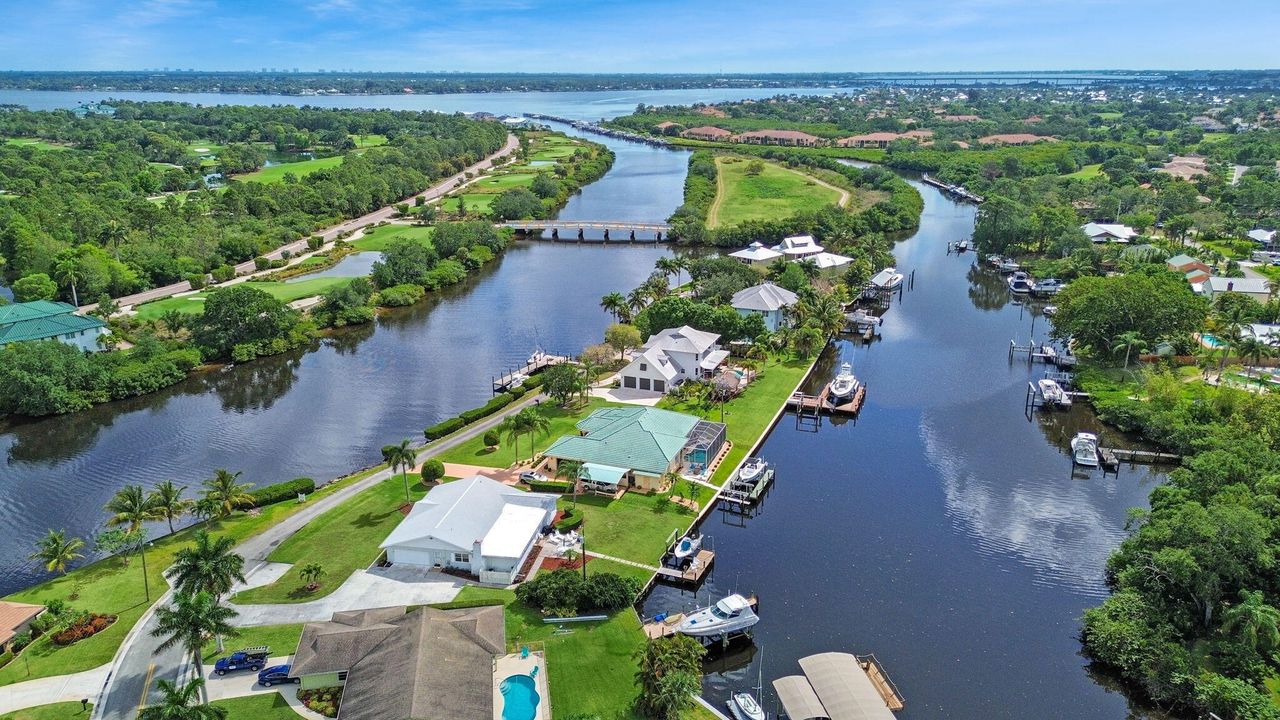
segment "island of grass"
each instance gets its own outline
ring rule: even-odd
[[[0,720],[88,720],[92,713],[93,704],[89,703],[86,708],[81,702],[69,701],[31,707],[9,713],[0,714]]]
[[[386,224],[365,231],[360,236],[349,239],[350,245],[359,251],[371,251],[382,252],[393,239],[405,238],[428,244],[434,232],[433,226]]]
[[[296,177],[303,177],[317,171],[338,166],[343,162],[344,155],[335,155],[294,162],[282,163],[265,167],[253,172],[234,176],[236,180],[269,183],[281,182],[288,173]]]
[[[849,192],[799,170],[792,169],[776,163],[734,155],[716,156],[717,173],[717,193],[708,213],[708,227],[730,226],[756,220],[775,220],[834,204],[847,205],[850,198]]]

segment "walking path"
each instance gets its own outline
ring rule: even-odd
[[[109,663],[96,668],[78,673],[38,679],[14,684],[0,688],[0,715],[10,713],[27,707],[65,701],[93,700],[103,684],[110,669]],[[19,658],[13,662],[22,662]]]
[[[650,565],[588,550],[586,553],[587,556],[619,563],[653,572],[657,572],[660,568]]]
[[[496,152],[456,174],[442,180],[420,193],[400,202],[413,203],[418,196],[428,201],[437,199],[467,183],[466,173],[479,173],[492,167],[500,158],[512,154],[520,146],[516,135],[508,134],[506,144]],[[312,234],[323,236],[325,244],[333,241],[339,234],[358,229],[364,226],[391,219],[397,212],[394,204]],[[119,306],[132,306],[172,296],[193,290],[188,281],[177,283],[114,299]],[[292,256],[307,250],[307,237],[279,247],[264,256],[271,260],[281,259],[286,251]],[[237,275],[254,273],[256,269],[254,261],[250,260],[235,266]],[[97,304],[80,305],[80,310],[87,313],[97,308]],[[298,257],[295,261],[299,262],[304,258]],[[272,272],[278,269],[262,272]]]

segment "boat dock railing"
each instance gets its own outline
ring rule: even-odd
[[[1103,447],[1097,448],[1105,461],[1110,459],[1112,465],[1117,465],[1121,462],[1127,462],[1131,464],[1177,464],[1181,462],[1181,455],[1160,451],[1152,451]]]
[[[905,706],[905,699],[897,686],[891,679],[878,659],[874,654],[856,655],[855,656],[890,710],[895,712],[902,710]]]
[[[539,353],[533,357],[532,361],[517,369],[511,369],[499,376],[491,376],[492,382],[492,392],[496,394],[510,389],[520,376],[527,377],[541,370],[554,365],[573,363],[575,359],[569,355],[553,355],[545,353]]]

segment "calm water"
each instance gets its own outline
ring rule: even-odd
[[[294,283],[322,277],[358,277],[370,275],[373,264],[379,261],[383,255],[379,252],[355,252],[344,257],[331,267],[321,271],[295,276],[286,280],[285,283]]]
[[[868,384],[867,404],[856,423],[826,423],[816,432],[796,429],[794,418],[784,417],[760,453],[777,466],[779,479],[757,516],[744,520],[713,511],[703,528],[717,551],[716,568],[697,598],[700,603],[733,590],[759,593],[762,613],[755,640],[765,650],[766,708],[775,709],[769,679],[799,672],[796,659],[822,650],[877,654],[908,700],[901,718],[1123,718],[1127,700],[1094,684],[1078,654],[1078,617],[1106,594],[1102,574],[1106,556],[1122,538],[1126,507],[1142,505],[1158,476],[1143,468],[1109,476],[1073,477],[1065,447],[1080,425],[1093,425],[1088,409],[1027,420],[1022,411],[1027,380],[1044,371],[1006,362],[1008,341],[1030,336],[1034,314],[1011,302],[999,277],[970,267],[974,255],[946,256],[945,243],[969,235],[975,211],[919,184],[927,204],[920,232],[895,248],[899,269],[916,272],[915,286],[886,314],[882,340],[867,347],[841,343],[828,349],[815,376],[813,393],[847,360]],[[749,648],[712,663],[704,685],[709,697],[722,704],[729,692],[755,685],[759,657]],[[645,614],[691,607],[693,595],[662,587],[647,600]],[[1044,336],[1044,317],[1036,318],[1035,335]]]

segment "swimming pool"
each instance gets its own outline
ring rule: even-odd
[[[535,680],[527,675],[520,674],[507,677],[500,685],[500,691],[503,697],[503,705],[502,716],[503,720],[535,720],[540,697],[536,690]]]
[[[1227,345],[1212,334],[1204,333],[1200,335],[1200,341],[1204,346],[1212,349],[1216,349]]]

